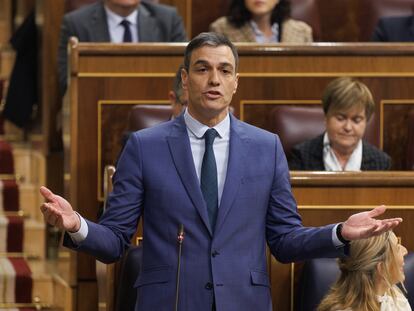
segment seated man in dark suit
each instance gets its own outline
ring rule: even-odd
[[[371,39],[372,41],[381,42],[410,42],[414,41],[414,15],[409,16],[387,17],[381,18],[377,24]]]
[[[78,38],[80,42],[111,42],[115,43],[128,42],[179,42],[186,41],[186,35],[182,21],[175,8],[169,6],[144,2],[140,0],[102,0],[92,4],[81,8],[65,15],[62,22],[60,38],[58,59],[59,67],[59,79],[61,92],[62,96],[66,90],[67,82],[67,44],[69,37],[74,36]]]
[[[389,169],[391,165],[390,157],[385,153],[364,141],[363,138],[367,124],[374,111],[375,106],[372,95],[368,88],[362,83],[352,78],[346,77],[342,77],[332,81],[327,85],[322,98],[322,102],[325,115],[326,128],[326,132],[315,138],[304,142],[293,147],[289,161],[289,166],[290,170],[342,171],[385,170]]]
[[[169,91],[168,96],[169,100],[171,104],[172,114],[172,118],[178,117],[185,109],[188,105],[188,92],[182,88],[181,72],[184,67],[184,65],[180,65],[176,73],[176,75],[173,82],[173,89]]]

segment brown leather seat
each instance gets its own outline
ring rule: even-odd
[[[282,105],[273,109],[272,109],[269,115],[272,132],[278,134],[281,140],[286,155],[289,156],[291,148],[295,145],[302,142],[313,138],[321,134],[325,131],[324,113],[322,107],[317,105],[301,106],[294,106]],[[374,114],[368,124],[365,134],[364,139],[374,146],[379,146],[379,132],[377,122]]]
[[[130,133],[136,131],[147,128],[166,121],[170,120],[172,115],[172,110],[170,105],[155,105],[134,105],[129,113],[127,126],[122,138],[121,143],[124,147],[128,138]]]
[[[128,123],[128,131],[135,131],[146,128],[151,127],[162,122],[170,120],[172,115],[172,108],[168,105],[135,105],[131,110],[129,114]]]

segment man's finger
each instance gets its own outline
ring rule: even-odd
[[[402,218],[398,217],[399,218],[395,218],[385,219],[381,221],[384,222],[388,222],[386,223],[391,222],[393,222],[391,223],[397,222],[398,224],[402,222],[403,220]]]
[[[40,188],[40,192],[41,194],[47,201],[52,202],[56,202],[56,200],[55,196],[52,191],[51,191],[47,188],[43,186],[41,187]]]
[[[382,214],[386,211],[386,207],[384,205],[380,205],[382,206],[379,206],[368,212],[369,217],[372,217],[373,218],[378,216]]]

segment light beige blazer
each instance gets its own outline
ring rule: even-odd
[[[229,38],[233,42],[256,42],[254,33],[252,28],[249,23],[245,23],[241,28],[237,28],[228,21],[227,17],[220,17],[210,25],[210,31],[220,33],[224,35]],[[283,22],[281,38],[281,42],[298,43],[304,43],[313,41],[312,34],[312,28],[307,24],[301,21],[296,20],[292,19],[288,19]]]

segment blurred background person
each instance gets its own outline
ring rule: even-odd
[[[311,27],[303,22],[290,18],[290,2],[287,0],[233,0],[230,5],[228,16],[222,17],[213,22],[210,26],[210,31],[212,31],[223,34],[229,38],[232,42],[249,42],[266,43],[283,42],[304,43],[313,41]]]
[[[374,30],[371,40],[378,42],[414,42],[414,15],[410,15],[408,16],[386,17],[380,18]]]
[[[349,256],[339,259],[338,261],[341,272],[340,276],[319,306],[317,311],[336,311],[340,310],[347,311],[411,311],[410,304],[397,284],[402,284],[405,278],[403,267],[404,263],[404,257],[407,253],[407,249],[399,243],[397,238],[393,232],[387,232],[378,236],[350,242],[350,252]],[[403,284],[401,289],[405,290]]]
[[[344,171],[385,170],[390,169],[391,163],[391,159],[387,154],[363,140],[367,124],[374,112],[375,104],[371,93],[365,84],[353,78],[347,77],[342,77],[334,80],[329,83],[324,91],[322,98],[322,103],[325,116],[326,132],[315,138],[304,142],[297,145],[292,148],[291,155],[289,159],[289,170]]]
[[[78,38],[80,42],[110,42],[114,43],[133,42],[182,42],[187,40],[183,23],[181,18],[174,7],[146,2],[139,0],[102,0],[69,13],[64,16],[62,21],[59,45],[58,61],[59,67],[59,79],[61,94],[63,95],[66,90],[67,78],[67,44],[70,37],[74,36]]]
[[[184,110],[187,107],[188,103],[188,92],[182,88],[181,72],[184,67],[183,65],[180,65],[179,68],[176,73],[173,83],[173,89],[169,91],[168,96],[168,98],[171,104],[172,114],[172,118],[178,117]]]

